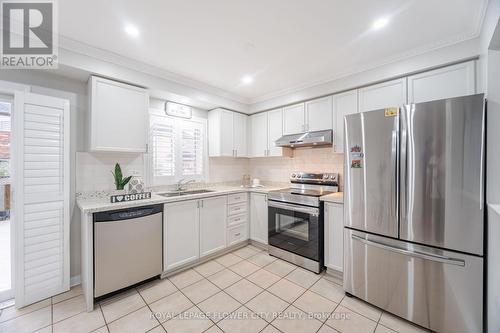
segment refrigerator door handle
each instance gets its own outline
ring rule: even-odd
[[[400,201],[399,206],[400,212],[399,216],[400,220],[400,237],[401,235],[401,227],[403,223],[407,219],[408,195],[407,191],[408,187],[408,179],[407,175],[408,163],[408,113],[410,112],[412,105],[404,106],[400,115],[400,166],[399,174],[400,178],[399,191]]]
[[[417,251],[412,251],[384,244],[370,240],[368,240],[362,237],[352,234],[351,238],[364,244],[397,253],[417,258],[448,264],[460,266],[465,266],[465,261],[461,259],[447,257],[434,254]]]
[[[481,152],[480,171],[479,192],[479,198],[480,210],[483,210],[483,186],[484,178],[483,180],[484,174],[484,168],[485,150],[484,152],[485,146],[485,126],[484,115],[481,128]],[[485,106],[483,101],[483,114],[484,114]]]
[[[393,203],[392,208],[392,215],[397,217],[398,211],[398,175],[399,156],[398,141],[398,134],[397,130],[393,130],[392,133],[391,144],[392,142],[391,153],[392,162],[391,164],[393,168],[393,175],[392,180],[391,187],[394,191],[391,191],[392,203]]]

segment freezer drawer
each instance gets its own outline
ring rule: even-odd
[[[387,311],[434,331],[441,332],[465,333],[482,332],[483,320],[483,258],[418,245],[352,230],[344,228],[344,288],[347,292]]]

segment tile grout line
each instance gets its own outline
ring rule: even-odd
[[[163,329],[165,330],[161,322],[158,319],[154,314],[153,310],[151,308],[139,291],[136,286],[136,288],[134,288],[139,295],[139,296],[144,302],[150,311],[150,312],[156,320],[157,321],[159,325],[156,326],[151,329],[153,329],[159,326],[162,326]],[[140,310],[142,308],[141,306]]]

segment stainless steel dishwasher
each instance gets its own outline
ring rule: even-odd
[[[99,297],[141,282],[161,274],[163,269],[162,222],[163,218],[163,205],[153,205],[126,209],[94,213],[94,298]]]

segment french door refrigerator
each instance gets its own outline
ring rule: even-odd
[[[479,94],[349,115],[345,117],[345,168],[344,289],[349,293],[394,314],[437,332],[483,332],[483,277],[484,201],[483,197],[484,165],[484,139],[485,103],[483,94]]]

